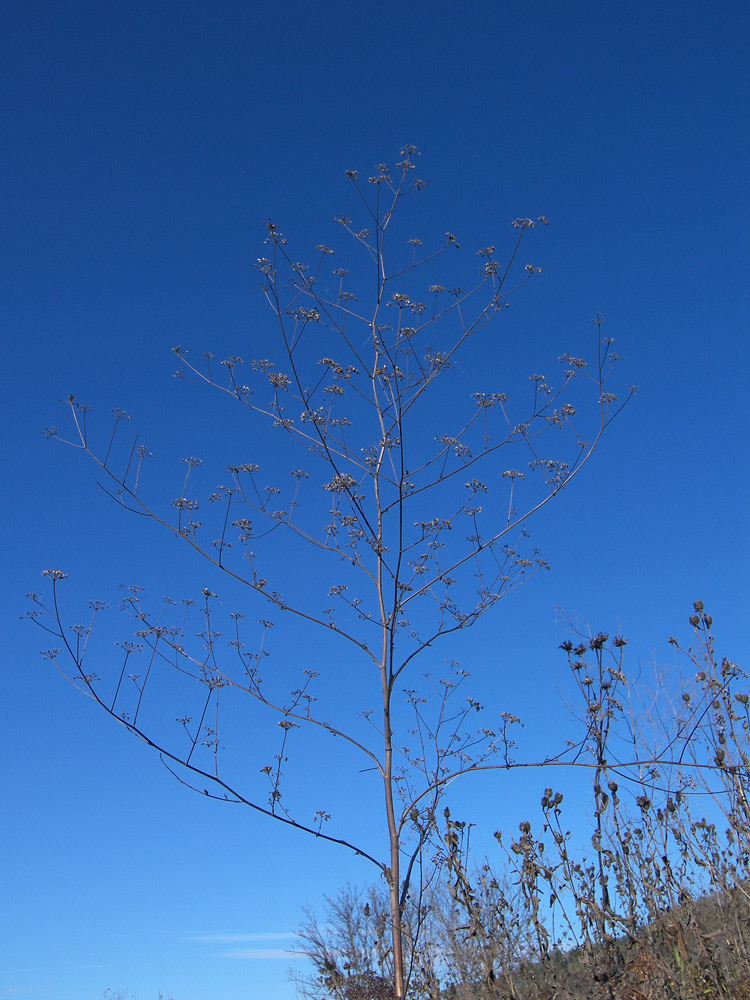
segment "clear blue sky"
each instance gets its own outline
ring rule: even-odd
[[[286,956],[304,904],[314,905],[344,882],[371,878],[362,862],[233,807],[210,803],[177,785],[153,756],[73,690],[37,654],[47,643],[20,616],[48,566],[66,570],[72,620],[90,597],[116,601],[118,583],[143,582],[153,594],[189,595],[207,584],[205,570],[164,537],[123,516],[97,487],[94,469],[80,454],[43,439],[41,429],[66,417],[58,401],[73,393],[95,406],[94,418],[122,405],[163,455],[214,454],[249,431],[225,425],[231,414],[172,377],[174,344],[224,354],[266,355],[272,330],[251,265],[263,252],[264,222],[272,216],[303,249],[327,238],[333,216],[352,207],[342,171],[394,160],[405,141],[422,150],[425,228],[456,233],[466,248],[510,242],[514,217],[548,215],[551,227],[535,235],[533,259],[543,276],[515,300],[488,348],[513,383],[591,342],[593,315],[602,311],[625,359],[619,378],[641,389],[584,475],[528,529],[553,568],[507,600],[471,634],[460,656],[475,676],[484,702],[525,719],[525,752],[542,755],[568,724],[558,693],[567,689],[556,604],[631,638],[633,661],[670,665],[669,634],[684,636],[691,602],[701,597],[714,616],[723,652],[741,662],[748,640],[748,122],[750,9],[746,3],[625,2],[359,3],[52,2],[9,0],[0,21],[3,88],[2,323],[6,345],[3,503],[6,528],[2,585],[7,621],[2,673],[3,906],[0,910],[0,997],[96,998],[107,988],[127,988],[147,1000],[161,990],[179,1000],[290,1000]],[[463,792],[462,815],[490,829],[514,827],[537,802],[546,778],[499,776]],[[354,785],[332,791],[334,807],[354,800],[365,824],[371,812]]]

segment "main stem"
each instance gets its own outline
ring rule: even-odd
[[[389,892],[394,973],[394,987],[396,1000],[405,1000],[406,995],[403,950],[402,919],[400,893],[400,831],[395,814],[393,794],[393,744],[391,722],[391,702],[393,682],[390,666],[391,631],[395,619],[386,613],[385,598],[383,505],[380,489],[380,473],[385,454],[386,433],[378,384],[378,372],[380,360],[378,317],[385,289],[384,237],[390,214],[381,220],[379,189],[376,211],[377,302],[371,325],[374,355],[371,377],[372,392],[381,432],[381,447],[373,477],[377,515],[377,576],[376,583],[382,634],[380,669],[383,706],[384,761],[383,774],[386,813],[390,850],[390,866],[385,873],[388,883]]]
[[[405,985],[400,897],[400,840],[395,815],[393,797],[392,764],[393,753],[392,746],[392,734],[390,724],[390,687],[384,670],[383,674],[384,704],[384,727],[385,751],[384,784],[386,809],[390,846],[390,867],[387,872],[390,906],[394,970],[394,986],[397,1000],[405,1000]]]
[[[383,518],[378,467],[375,477],[376,506],[378,513],[378,541],[377,588],[382,634],[380,672],[383,703],[384,764],[383,773],[386,812],[390,849],[390,866],[386,873],[389,889],[394,969],[394,983],[396,1000],[405,1000],[405,990],[400,893],[400,836],[395,814],[393,794],[393,744],[391,722],[392,677],[389,665],[390,629],[392,625],[386,612],[384,590],[384,573],[382,549],[383,541]]]

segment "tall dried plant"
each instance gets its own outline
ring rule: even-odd
[[[459,253],[458,241],[450,232],[434,250],[399,226],[403,204],[426,186],[415,174],[417,150],[407,145],[393,171],[381,164],[363,185],[355,170],[346,173],[365,225],[341,214],[336,222],[362,255],[350,268],[335,264],[339,250],[319,244],[311,267],[299,262],[277,224],[267,223],[267,255],[256,262],[282,361],[233,355],[218,362],[210,352],[194,363],[185,347],[174,347],[182,378],[214,388],[235,402],[253,437],[277,435],[274,466],[264,470],[251,442],[228,468],[226,481],[209,494],[208,514],[199,493],[200,459],[184,457],[184,476],[168,507],[148,495],[150,453],[139,437],[127,439],[125,411],[113,410],[114,427],[100,448],[91,440],[87,405],[69,399],[75,435],[66,441],[92,458],[116,502],[164,528],[274,614],[249,630],[240,611],[231,614],[231,640],[220,639],[221,610],[214,591],[153,610],[138,586],[127,590],[123,608],[136,619],[136,635],[122,645],[122,663],[90,663],[92,628],[106,606],[94,602],[89,622],[68,631],[59,602],[63,571],[47,570],[51,601],[34,594],[33,618],[61,643],[45,654],[59,666],[60,649],[69,654],[79,686],[120,724],[156,749],[167,766],[201,793],[246,804],[275,821],[348,848],[374,865],[387,885],[389,953],[385,961],[398,1000],[407,994],[411,958],[403,953],[409,892],[429,882],[425,847],[436,832],[436,808],[447,785],[462,773],[510,763],[512,716],[500,716],[477,728],[478,700],[457,697],[469,674],[453,661],[443,676],[426,678],[416,669],[441,639],[468,628],[546,563],[526,542],[526,522],[564,489],[588,462],[606,429],[632,395],[632,386],[620,401],[606,385],[618,358],[597,319],[592,361],[562,353],[557,380],[534,373],[514,397],[504,385],[482,385],[462,399],[451,383],[451,371],[481,337],[489,359],[504,352],[489,337],[512,296],[542,269],[519,258],[530,233],[547,219],[516,218],[510,248],[499,258],[493,245],[478,250],[467,289],[446,283],[444,257]],[[301,815],[286,792],[285,768],[301,729],[329,734],[347,746],[381,782],[384,849],[375,852],[337,832],[325,793],[313,815]],[[267,670],[275,615],[283,615],[286,628],[324,632],[332,669],[343,687],[354,676],[368,730],[347,711],[337,719],[337,697],[320,704],[318,672],[298,662]],[[233,777],[227,768],[229,734],[221,728],[228,700],[239,695],[277,719],[278,745],[256,747],[265,787]],[[168,733],[149,721],[154,704],[172,719],[175,706],[161,703],[159,675],[166,669],[187,685],[195,704]],[[309,777],[342,784],[348,779],[311,768]]]

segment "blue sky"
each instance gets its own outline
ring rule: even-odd
[[[210,455],[218,461],[254,433],[212,397],[174,379],[173,346],[265,357],[274,334],[252,263],[264,253],[265,221],[273,217],[303,252],[330,238],[333,216],[352,208],[343,170],[394,161],[403,143],[415,143],[428,184],[416,212],[426,237],[454,231],[466,250],[455,269],[473,268],[471,248],[511,244],[511,219],[546,215],[551,226],[533,233],[533,259],[545,272],[518,296],[472,364],[503,372],[514,387],[567,352],[590,350],[595,313],[603,313],[625,359],[616,377],[641,388],[579,480],[528,526],[552,568],[513,595],[462,641],[460,653],[485,703],[525,720],[523,752],[538,757],[567,732],[559,605],[608,631],[620,626],[644,672],[674,662],[667,636],[685,636],[692,601],[701,597],[713,614],[724,653],[740,661],[748,639],[747,433],[748,327],[748,6],[743,3],[550,2],[437,4],[247,3],[7,3],[3,16],[3,329],[7,331],[4,482],[7,636],[2,683],[4,832],[0,996],[74,1000],[119,987],[145,998],[171,992],[177,1000],[291,999],[285,955],[306,903],[314,907],[343,883],[372,877],[360,859],[268,823],[237,806],[213,804],[177,785],[152,755],[71,688],[37,653],[48,644],[20,616],[45,567],[65,569],[71,621],[91,597],[117,602],[118,583],[142,582],[154,595],[188,596],[217,583],[170,538],[124,516],[98,488],[93,465],[40,433],[49,424],[66,425],[62,400],[72,393],[92,404],[94,422],[121,405],[161,456]],[[535,805],[547,778],[500,775],[457,794],[456,809],[488,830],[514,827]],[[375,812],[359,785],[333,789],[331,802],[369,838]],[[303,638],[291,633],[278,642],[277,655],[298,656]],[[324,644],[304,650],[323,661],[330,654]]]

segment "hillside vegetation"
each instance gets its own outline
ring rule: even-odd
[[[409,898],[408,924],[411,953],[410,999],[449,1000],[750,1000],[750,753],[747,675],[735,663],[715,656],[711,618],[698,601],[690,620],[695,640],[687,648],[669,639],[694,672],[690,680],[670,690],[665,686],[637,709],[625,674],[624,639],[601,634],[562,644],[581,698],[585,739],[570,745],[578,764],[585,758],[590,764],[592,833],[589,849],[577,850],[566,827],[563,793],[546,787],[541,799],[541,822],[522,821],[511,838],[496,832],[502,863],[468,864],[468,823],[455,821],[447,808],[420,895]],[[316,974],[297,978],[300,994],[312,1000],[392,1000],[387,902],[380,886],[361,891],[347,887],[329,901],[325,924],[309,913],[301,932],[301,952],[312,960]]]

